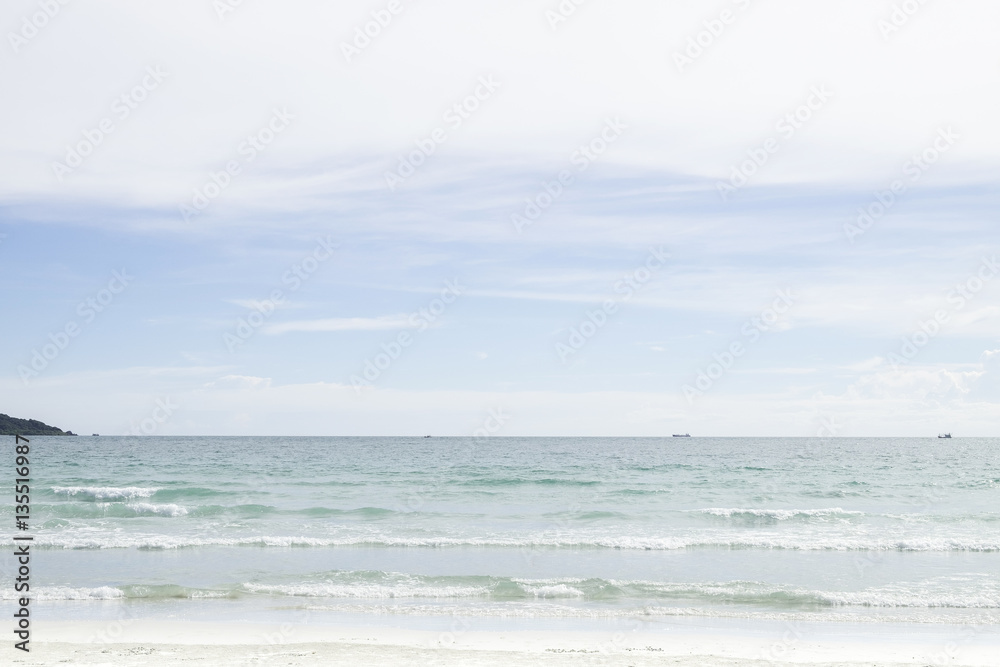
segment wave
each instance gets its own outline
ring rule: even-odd
[[[110,586],[105,586],[93,588],[79,588],[62,586],[52,587],[41,587],[31,586],[31,599],[36,600],[110,600],[121,599],[125,597],[123,590]],[[17,598],[15,594],[5,591],[0,595],[0,599],[9,600]]]
[[[548,599],[555,598],[582,598],[586,597],[586,593],[580,589],[564,583],[552,584],[546,584],[534,586],[526,583],[521,583],[522,587],[526,592],[531,594],[535,597]]]
[[[131,600],[200,599],[237,597],[239,591],[233,590],[199,589],[170,584],[165,585],[141,585],[86,587],[69,587],[65,586],[41,587],[32,586],[32,600],[51,601],[90,601]],[[5,600],[15,599],[15,594],[4,591],[0,595],[0,599]]]
[[[513,478],[503,477],[484,477],[471,479],[465,478],[456,478],[439,482],[443,485],[451,486],[498,487],[529,485],[577,487],[587,487],[602,485],[601,480],[582,480],[578,479],[546,477],[542,478],[522,477]]]
[[[288,514],[312,516],[317,517],[353,517],[367,519],[373,519],[382,518],[404,514],[417,514],[413,512],[408,513],[386,508],[365,506],[352,509],[345,509],[322,507],[314,507],[298,510],[293,510],[282,512]]]
[[[140,502],[126,504],[125,507],[133,511],[137,514],[149,514],[174,517],[183,516],[188,514],[188,509],[175,504],[157,504]]]
[[[86,588],[50,587],[33,588],[33,596],[41,600],[230,599],[251,596],[378,601],[401,600],[409,604],[425,601],[519,604],[584,604],[597,602],[637,614],[677,613],[678,609],[696,610],[685,613],[701,614],[733,604],[748,610],[758,609],[811,611],[865,609],[909,609],[1000,610],[1000,580],[970,578],[966,580],[938,579],[873,587],[855,591],[816,590],[756,581],[700,582],[667,582],[589,578],[532,579],[479,576],[427,576],[365,571],[338,571],[315,576],[311,580],[288,583],[249,582],[210,588],[191,588],[173,584]],[[2,591],[1,599],[11,599],[12,591]]]
[[[238,518],[288,517],[308,522],[323,519],[341,519],[344,523],[373,522],[409,522],[414,519],[472,523],[488,517],[485,513],[419,511],[415,509],[368,506],[351,508],[319,506],[292,509],[257,503],[200,505],[196,503],[162,502],[186,497],[177,489],[169,494],[160,489],[139,487],[51,487],[60,495],[81,499],[85,502],[35,503],[35,509],[40,515],[55,519],[122,517],[146,515],[208,519],[221,517]],[[708,507],[692,509],[668,509],[656,514],[593,509],[589,510],[575,509],[537,514],[515,514],[502,516],[506,520],[551,521],[564,530],[571,526],[581,531],[584,524],[598,529],[602,525],[623,526],[627,521],[633,530],[644,531],[654,524],[669,531],[671,525],[662,523],[666,516],[680,530],[690,531],[700,523],[707,532],[711,526],[727,525],[744,528],[798,524],[824,526],[833,524],[852,525],[882,531],[887,526],[907,526],[915,524],[964,525],[969,529],[973,523],[994,524],[1000,522],[1000,512],[984,512],[960,514],[898,513],[872,513],[838,507],[805,509],[799,508],[780,509]],[[681,546],[608,544],[597,545],[618,548],[678,548],[703,545],[686,539]],[[758,542],[728,544],[735,547],[796,548],[783,540],[779,545]],[[864,548],[851,544],[842,546],[834,544],[836,536],[829,536],[827,548],[840,549]],[[0,505],[0,517],[14,513],[11,507]],[[152,502],[131,502],[140,499]]]
[[[64,527],[74,525],[80,525],[80,520],[126,519],[145,516],[183,517],[189,515],[189,509],[180,505],[169,503],[163,503],[119,501],[98,501],[68,504],[53,504],[37,503],[32,506],[33,515],[42,520],[46,528]]]
[[[483,586],[465,586],[459,585],[447,586],[367,583],[368,582],[354,584],[318,583],[283,585],[271,585],[247,583],[242,586],[247,592],[276,596],[342,598],[385,599],[405,598],[429,598],[434,599],[487,597],[490,590]]]
[[[67,487],[57,486],[51,488],[55,494],[73,497],[80,496],[84,499],[95,501],[118,500],[128,500],[136,498],[148,498],[161,489],[157,488],[131,487],[102,487],[80,486]]]
[[[627,513],[612,511],[593,510],[587,511],[579,510],[577,511],[568,511],[547,513],[540,515],[543,519],[567,519],[589,521],[606,519],[605,520],[623,521],[633,518]],[[523,515],[518,517],[523,519]]]
[[[692,510],[687,510],[688,513],[738,520],[751,520],[757,522],[773,522],[794,520],[833,519],[848,520],[868,516],[865,512],[845,510],[839,507],[835,508],[813,509],[756,509],[734,508],[712,508]]]
[[[224,491],[201,487],[193,487],[179,486],[181,487],[163,488],[157,489],[156,498],[159,500],[175,500],[182,499],[190,501],[194,499],[243,494],[248,494],[254,491],[253,489],[245,489]]]
[[[217,546],[244,547],[313,548],[334,547],[435,548],[488,547],[520,550],[526,555],[532,550],[575,549],[599,549],[665,551],[706,548],[808,551],[921,552],[1000,552],[1000,538],[985,539],[972,537],[935,537],[895,538],[883,535],[848,537],[778,535],[706,537],[702,536],[674,537],[611,536],[605,537],[490,537],[409,537],[373,536],[331,537],[286,536],[198,537],[175,535],[109,533],[98,537],[89,532],[84,535],[38,536],[34,544],[42,548],[85,549],[137,548],[142,549],[172,549]]]

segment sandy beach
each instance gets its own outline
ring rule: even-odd
[[[824,665],[947,665],[979,666],[1000,665],[1000,652],[995,633],[943,643],[936,641],[901,641],[898,636],[879,639],[868,636],[817,639],[747,635],[646,633],[608,635],[574,632],[469,632],[453,634],[379,627],[292,626],[139,621],[124,626],[99,622],[38,622],[29,654],[15,650],[9,642],[0,651],[4,664],[35,665],[79,664],[90,665],[171,665],[192,662],[215,665],[356,665],[379,664],[412,665],[682,665],[686,666],[791,664]]]

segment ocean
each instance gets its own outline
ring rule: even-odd
[[[788,623],[878,623],[980,626],[1000,620],[1000,439],[764,438],[38,437],[31,438],[34,619],[156,618],[397,625],[418,628],[653,628],[681,621],[707,627],[726,618]],[[13,558],[7,554],[0,572],[2,599],[13,600]],[[11,502],[0,505],[3,523],[14,525]]]

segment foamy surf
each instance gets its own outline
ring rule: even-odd
[[[35,542],[38,547],[65,549],[184,549],[213,546],[230,547],[317,548],[354,547],[389,548],[494,548],[527,552],[535,550],[581,550],[668,551],[710,549],[745,550],[871,552],[1000,552],[1000,539],[950,538],[898,538],[876,535],[861,537],[828,538],[821,535],[740,537],[736,536],[699,536],[671,538],[629,536],[584,538],[532,537],[383,537],[351,536],[326,538],[303,536],[291,536],[195,537],[176,535],[112,533],[98,536],[91,532],[82,535],[39,536]],[[187,513],[183,508],[159,508],[154,514],[181,516]]]
[[[819,451],[808,442],[703,438],[687,443],[618,439],[488,439],[469,454],[468,444],[446,439],[162,438],[154,449],[127,439],[60,440],[68,466],[45,469],[31,513],[36,531],[32,548],[62,579],[38,600],[54,609],[130,607],[211,614],[216,610],[335,609],[350,614],[464,614],[486,618],[620,618],[702,616],[772,618],[952,620],[985,618],[1000,608],[995,558],[1000,549],[1000,516],[988,481],[1000,478],[1000,441],[986,441],[964,450],[903,441],[830,441]],[[12,507],[0,505],[0,517],[11,518]]]
[[[125,506],[137,514],[149,514],[161,516],[179,517],[188,514],[188,510],[185,508],[176,504],[157,504],[151,503],[139,502],[137,503],[129,503]]]
[[[839,508],[819,509],[756,509],[734,508],[712,508],[693,510],[687,510],[692,513],[728,518],[740,518],[771,519],[779,521],[786,521],[796,519],[848,519],[868,516],[863,511],[850,511]]]
[[[53,493],[79,499],[100,501],[113,500],[128,500],[136,498],[149,498],[159,490],[158,488],[97,486],[75,486],[69,487],[55,486],[51,488]]]
[[[238,598],[242,596],[366,600],[375,602],[388,600],[431,601],[459,600],[504,603],[508,612],[524,602],[534,609],[549,599],[558,610],[569,601],[582,604],[600,603],[643,613],[668,604],[672,608],[696,609],[701,605],[739,605],[747,607],[766,607],[773,610],[839,608],[1000,610],[1000,578],[968,578],[958,581],[942,578],[869,587],[850,591],[829,591],[757,581],[691,582],[580,578],[531,580],[496,576],[429,576],[367,571],[341,571],[316,580],[285,583],[247,582],[209,589],[192,588],[175,584],[112,586],[88,588],[40,587],[33,592],[38,600],[125,600]],[[11,599],[12,593],[5,590],[3,599]]]

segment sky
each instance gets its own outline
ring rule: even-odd
[[[793,1],[508,0],[492,2],[184,0],[9,1],[0,12],[0,305],[0,411],[82,433],[153,435],[612,435],[935,436],[996,436],[1000,411],[1000,267],[997,263],[1000,148],[1000,4],[986,0],[801,2]]]

